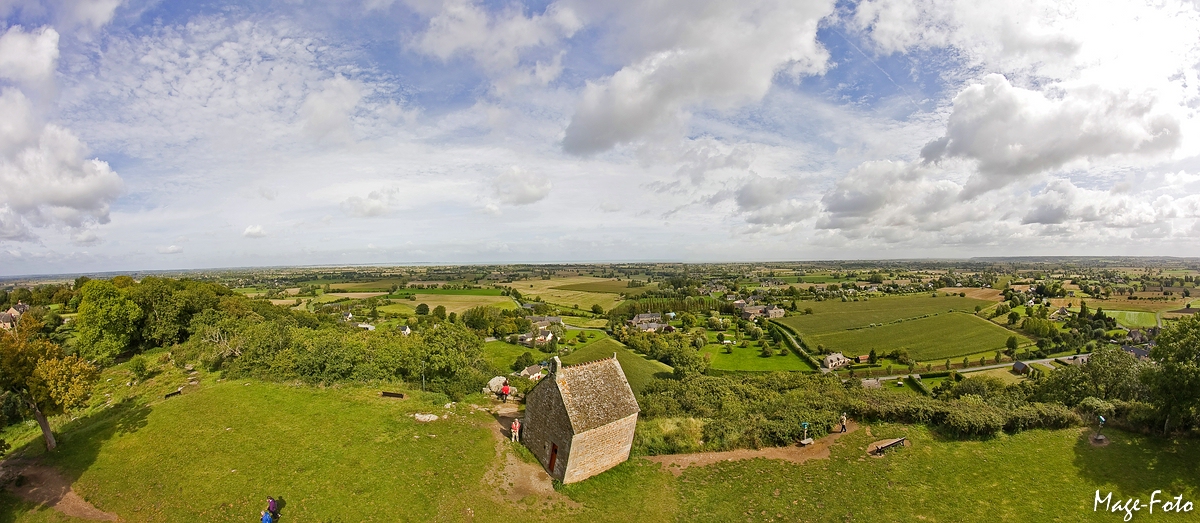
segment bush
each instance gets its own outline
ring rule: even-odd
[[[149,369],[145,357],[139,355],[132,358],[127,365],[128,370],[130,371],[136,381],[140,382],[145,380],[149,375]]]
[[[1033,429],[1058,429],[1082,425],[1082,420],[1079,415],[1061,404],[1031,403],[1019,407],[1009,412],[1007,419],[1004,424],[1004,430],[1011,432]]]
[[[998,409],[986,403],[980,398],[976,396],[966,396],[960,399],[948,402],[945,417],[940,427],[958,436],[992,436],[1004,428],[1006,421],[1005,415]]]

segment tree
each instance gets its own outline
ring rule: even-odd
[[[592,313],[597,315],[601,315],[605,312],[602,306],[598,304],[593,304],[591,308]]]
[[[427,378],[449,378],[477,364],[482,356],[482,341],[468,329],[458,324],[440,323],[424,333],[408,354],[410,361],[406,362],[406,367],[413,370],[422,379],[422,390]]]
[[[81,405],[89,396],[92,384],[98,376],[98,368],[74,355],[65,355],[60,346],[38,336],[41,325],[35,321],[19,322],[15,330],[0,333],[0,391],[12,393],[23,401],[40,426],[47,449],[54,450],[57,445],[46,416],[57,414]]]
[[[511,367],[515,371],[520,371],[536,363],[535,359],[531,352],[526,351],[519,356]]]
[[[878,357],[875,349],[871,349],[869,353],[868,358],[869,363],[874,364],[877,362]]]
[[[1014,311],[1008,314],[1007,320],[1009,325],[1015,325],[1020,319],[1020,314]]]
[[[1010,356],[1016,353],[1019,344],[1018,340],[1016,336],[1010,336],[1007,340],[1005,345],[1007,350]]]
[[[443,305],[438,305],[433,309],[432,314],[436,319],[440,320],[444,320],[446,317],[446,309]]]
[[[76,321],[76,346],[80,354],[103,365],[110,364],[115,357],[125,352],[131,345],[138,321],[142,316],[142,312],[138,305],[127,297],[125,293],[110,282],[103,280],[91,280],[81,290],[81,300]]]
[[[722,332],[718,332],[716,336],[717,342],[720,343],[724,343],[725,339],[725,334]]]
[[[426,303],[421,303],[416,307],[415,311],[417,315],[428,315],[430,311],[429,307]]]
[[[1145,382],[1149,389],[1152,402],[1162,413],[1164,420],[1164,432],[1168,431],[1173,420],[1177,426],[1184,427],[1190,422],[1194,423],[1200,413],[1200,316],[1187,316],[1164,329],[1156,339],[1156,345],[1150,350],[1150,357],[1157,365],[1152,366],[1145,376]]]

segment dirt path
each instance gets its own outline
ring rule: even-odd
[[[497,422],[489,424],[489,428],[495,438],[496,448],[496,456],[503,457],[503,463],[497,465],[485,476],[485,480],[495,488],[501,497],[511,502],[528,501],[531,495],[537,501],[550,504],[561,503],[572,508],[578,508],[578,503],[555,491],[550,477],[541,466],[524,461],[510,445],[510,427],[512,422],[519,414],[517,404],[508,403],[498,405],[492,410]]]
[[[4,465],[15,468],[16,472],[22,479],[20,486],[9,486],[9,490],[22,499],[43,506],[48,506],[66,515],[77,518],[98,521],[120,521],[117,515],[99,510],[72,490],[70,481],[55,468],[30,462],[13,462]]]
[[[795,446],[754,449],[742,449],[720,452],[710,452],[654,456],[645,458],[650,461],[662,464],[665,468],[676,476],[681,475],[684,469],[694,466],[705,466],[724,461],[734,461],[757,458],[776,459],[797,463],[802,463],[811,459],[828,459],[830,455],[830,446],[842,436],[858,430],[859,426],[851,420],[846,433],[835,432],[817,440],[811,445],[804,447]]]

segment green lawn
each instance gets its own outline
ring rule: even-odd
[[[1128,328],[1145,328],[1157,326],[1157,321],[1156,314],[1152,312],[1136,311],[1113,311],[1105,310],[1105,315],[1113,318],[1120,324]]]
[[[953,310],[974,312],[975,305],[986,307],[994,302],[954,296],[940,296],[933,299],[928,293],[914,296],[872,298],[866,301],[853,301],[843,302],[839,300],[805,301],[797,305],[801,311],[811,307],[815,313],[810,315],[804,314],[790,316],[777,320],[793,328],[802,335],[822,334],[889,322]]]
[[[637,353],[611,338],[606,338],[587,345],[560,359],[565,364],[578,364],[605,358],[610,358],[615,352],[631,388],[636,392],[641,390],[655,377],[668,377],[672,371],[671,367]]]
[[[497,340],[499,341],[486,342],[483,348],[484,356],[492,366],[501,371],[512,371],[511,367],[518,357],[525,352],[531,352],[536,362],[546,358],[546,354],[536,349],[520,345],[516,345]]]
[[[107,371],[101,389],[122,398],[122,392],[141,391],[156,400],[148,405],[134,401],[54,420],[62,446],[42,459],[74,480],[74,489],[101,509],[116,513],[128,522],[255,521],[267,494],[284,499],[284,521],[464,521],[497,522],[514,520],[599,522],[658,521],[895,521],[967,522],[1121,521],[1123,515],[1093,513],[1095,491],[1112,492],[1114,499],[1148,498],[1153,490],[1195,501],[1200,494],[1200,446],[1188,439],[1170,440],[1106,430],[1113,443],[1100,449],[1087,443],[1087,429],[1037,430],[980,440],[956,441],[935,435],[921,426],[876,424],[845,436],[831,448],[831,457],[798,464],[760,459],[688,468],[678,478],[639,458],[589,480],[560,488],[573,504],[549,503],[534,495],[509,503],[501,494],[512,485],[490,481],[488,472],[513,449],[492,436],[493,417],[460,404],[449,418],[425,424],[414,421],[411,413],[447,413],[438,394],[399,400],[378,398],[378,387],[311,387],[205,377],[203,386],[166,401],[158,393],[180,375],[169,369],[146,386],[125,387],[120,368]],[[67,521],[51,510],[38,510],[0,493],[0,522]],[[868,458],[863,450],[873,440],[906,436],[913,444],[880,458]],[[1189,521],[1194,515],[1141,511],[1135,521]],[[6,430],[3,435],[21,446],[37,434]],[[37,455],[35,442],[25,454]]]
[[[739,371],[805,371],[812,372],[816,370],[798,355],[792,353],[767,357],[761,356],[761,347],[753,343],[747,348],[732,346],[732,354],[727,354],[724,345],[709,344],[702,349],[703,353],[711,354],[711,367],[718,370]]]
[[[995,351],[1003,349],[1008,338],[1014,333],[976,316],[962,313],[943,313],[933,316],[863,329],[845,330],[808,336],[804,339],[811,349],[823,344],[827,350],[842,352],[848,356],[870,353],[872,349],[881,354],[896,349],[907,349],[911,357],[919,361],[933,361]]]
[[[595,328],[603,328],[607,326],[609,320],[602,318],[597,319],[569,316],[563,316],[562,319],[563,323],[569,326]]]

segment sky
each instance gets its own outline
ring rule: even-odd
[[[736,0],[555,0],[551,1],[395,0],[306,1],[0,0],[0,275],[320,264],[815,260],[1043,255],[1200,255],[1200,1]]]

